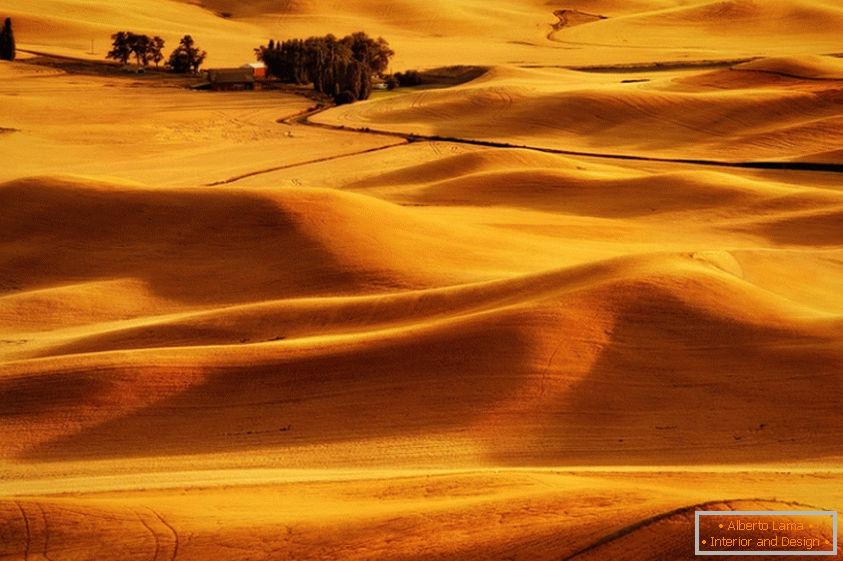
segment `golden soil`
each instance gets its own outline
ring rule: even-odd
[[[843,508],[843,298],[843,60],[838,56],[843,10],[833,1],[574,0],[564,5],[506,0],[233,2],[8,0],[2,11],[14,18],[21,61],[0,64],[0,560],[5,560],[522,559],[692,559],[694,509]],[[157,33],[172,43],[191,32],[214,66],[247,63],[253,47],[271,38],[364,30],[387,37],[398,53],[393,69],[471,65],[490,68],[479,78],[451,87],[376,92],[371,100],[299,118],[314,102],[283,91],[200,93],[152,76],[78,74],[38,64],[33,52],[100,60],[111,33],[120,29]]]

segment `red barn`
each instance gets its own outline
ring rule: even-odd
[[[246,69],[250,69],[254,78],[257,80],[263,80],[267,78],[268,74],[268,70],[266,66],[263,62],[256,62],[243,65],[241,68]]]

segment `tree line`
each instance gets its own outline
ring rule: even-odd
[[[339,104],[367,99],[371,94],[374,77],[384,77],[394,52],[383,38],[373,39],[363,32],[358,32],[339,39],[331,34],[321,37],[311,37],[307,39],[291,39],[281,42],[270,40],[268,44],[254,49],[257,59],[265,63],[269,73],[282,82],[296,84],[312,84],[315,90],[332,98]]]
[[[16,46],[14,34],[12,28],[12,19],[7,17],[1,30],[0,31],[0,60],[14,61],[16,57]]]
[[[158,68],[165,57],[163,53],[165,46],[165,40],[158,36],[151,37],[127,31],[122,31],[112,35],[112,48],[105,57],[114,60],[126,66],[133,57],[139,68],[146,68],[151,62]],[[179,45],[172,51],[166,64],[167,68],[174,72],[181,73],[197,72],[207,56],[207,52],[198,48],[190,35],[185,35],[180,41]]]

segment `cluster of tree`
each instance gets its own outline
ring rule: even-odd
[[[115,60],[126,66],[133,55],[139,68],[146,68],[152,61],[158,68],[165,57],[163,53],[165,42],[162,38],[157,36],[151,37],[126,31],[122,31],[112,35],[112,48],[106,56],[106,58]],[[206,52],[197,48],[193,39],[190,35],[185,35],[181,40],[179,45],[170,55],[167,65],[172,71],[180,73],[197,72],[207,56]]]
[[[257,59],[265,63],[270,74],[283,82],[298,84],[312,84],[315,90],[331,97],[339,104],[367,99],[371,92],[374,77],[383,77],[394,52],[383,38],[373,39],[361,31],[339,39],[333,35],[303,39],[292,39],[282,42],[270,41],[268,45],[255,48]]]
[[[423,81],[421,74],[415,70],[409,70],[405,72],[398,72],[392,75],[397,85],[401,87],[412,87],[421,85]]]
[[[171,54],[168,63],[168,65],[173,72],[182,73],[186,73],[190,72],[197,73],[207,56],[207,52],[196,47],[194,40],[190,35],[185,35],[180,41],[179,45]]]
[[[0,60],[4,60],[13,61],[16,57],[16,45],[12,27],[12,23],[11,18],[6,17],[2,30],[0,30]]]
[[[399,87],[409,87],[421,85],[423,81],[421,74],[415,70],[407,70],[409,71],[391,74],[385,77],[384,82],[388,90],[393,90]]]
[[[126,31],[122,31],[112,35],[112,49],[105,57],[121,62],[125,66],[133,55],[139,67],[147,67],[151,60],[158,67],[164,58],[163,52],[165,41],[157,36],[151,38],[146,35]]]

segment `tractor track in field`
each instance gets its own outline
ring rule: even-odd
[[[415,142],[437,142],[489,148],[525,150],[543,153],[595,159],[652,163],[689,165],[701,167],[808,172],[843,173],[843,164],[835,163],[795,161],[767,161],[763,160],[741,161],[728,161],[699,158],[673,158],[638,155],[582,151],[526,144],[518,144],[500,141],[393,131],[366,126],[361,127],[314,122],[312,118],[336,106],[332,104],[323,104],[298,113],[277,119],[277,123],[289,126],[303,126],[338,132],[364,134],[397,140],[397,142],[353,152],[339,154],[257,170],[210,183],[205,186],[215,186],[232,184],[245,179],[274,172],[376,152]],[[512,100],[501,99],[502,103],[511,104]]]
[[[451,143],[482,147],[526,150],[544,153],[591,158],[715,167],[768,170],[801,171],[843,173],[843,164],[818,162],[772,161],[757,160],[753,161],[727,161],[698,158],[673,158],[646,156],[634,154],[621,154],[581,151],[524,144],[518,144],[491,140],[473,139],[449,136],[399,132],[365,127],[353,127],[314,122],[310,119],[334,106],[326,106],[310,110],[283,120],[286,124],[306,126],[338,131],[352,132],[403,139],[407,143],[423,141]],[[324,158],[327,160],[354,154]],[[384,148],[367,150],[370,152]]]

